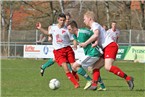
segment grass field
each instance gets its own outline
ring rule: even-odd
[[[56,64],[47,69],[43,77],[40,76],[40,65],[47,61],[45,60],[25,59],[2,59],[1,62],[1,97],[145,97],[145,65],[140,63],[124,62],[115,62],[115,65],[119,66],[120,68],[128,74],[134,77],[135,81],[134,80],[135,86],[133,91],[129,91],[127,83],[122,79],[104,70],[104,67],[101,71],[101,75],[107,88],[107,91],[97,91],[83,90],[83,88],[86,82],[83,77],[80,76],[80,83],[81,87],[75,90],[73,86],[66,77],[64,72],[62,68],[58,67]],[[53,90],[49,89],[48,84],[49,80],[53,78],[58,78],[61,83],[61,87],[57,90]]]

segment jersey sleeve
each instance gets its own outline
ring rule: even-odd
[[[75,39],[77,42],[77,36],[73,34],[74,41]]]
[[[95,22],[92,26],[92,28],[91,28],[94,33],[95,30],[99,30],[100,28],[101,27],[97,24]]]

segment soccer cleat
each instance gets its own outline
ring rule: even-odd
[[[106,89],[104,83],[99,83],[100,87],[96,90],[101,91],[106,91]]]
[[[100,91],[106,91],[106,88],[99,87],[97,90]]]
[[[40,72],[41,76],[45,75],[44,74],[44,68],[43,70],[41,66],[40,69],[41,69]]]
[[[128,85],[130,90],[133,90],[134,86],[134,81],[133,83],[134,79],[132,76],[131,79],[127,81]]]
[[[88,89],[91,85],[92,83],[92,81],[87,81],[86,86],[85,84],[84,90]]]
[[[97,88],[97,86],[92,86],[88,89],[91,90],[96,90]]]

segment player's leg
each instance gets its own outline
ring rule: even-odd
[[[96,62],[97,63],[92,66],[94,67],[90,67],[88,70],[90,73],[90,70],[92,74],[93,70],[93,69],[97,68],[95,69],[101,69],[104,65],[104,59],[102,57]],[[103,91],[101,90],[105,91],[106,89],[105,85],[101,77],[101,75],[98,80],[98,83],[100,87],[96,90]]]
[[[55,63],[55,60],[52,58],[50,58],[46,63],[41,66],[41,71],[40,72],[42,77],[44,74],[44,72],[47,67],[49,67]]]
[[[72,69],[72,66],[75,61],[75,54],[72,48],[70,47],[67,48],[67,53],[68,51],[66,58],[67,56],[68,62],[71,64],[68,64],[68,67],[69,69],[72,73],[77,81],[79,81],[79,77],[77,73],[75,73],[77,72]]]
[[[66,74],[66,75],[71,82],[73,83],[75,88],[78,88],[79,86],[79,84],[72,73],[70,71],[67,65],[67,63],[62,63],[62,65],[61,65],[63,68]]]
[[[100,91],[106,91],[106,88],[104,83],[101,77],[101,75],[98,80],[98,82],[100,86],[97,90]]]
[[[121,69],[116,66],[113,65],[115,59],[117,54],[118,49],[118,45],[116,43],[112,43],[104,49],[104,53],[105,65],[105,69],[110,72],[111,72],[120,77],[125,79],[127,82],[129,86],[129,87],[131,91],[134,87],[134,85],[133,81],[134,81],[132,77],[127,75],[127,74],[122,71]]]
[[[134,85],[133,81],[134,81],[133,77],[129,76],[125,73],[119,68],[116,66],[112,65],[114,61],[112,60],[114,59],[112,59],[108,58],[110,59],[105,59],[105,69],[110,72],[113,73],[118,76],[125,79],[129,86],[129,87],[131,91],[134,87]]]
[[[72,64],[73,64],[74,61],[75,63],[75,58],[74,53],[71,47],[67,47],[57,50],[52,51],[54,52],[55,59],[59,66],[62,66],[65,72],[68,79],[73,83],[75,88],[78,88],[79,87],[79,83],[78,82],[75,78],[73,74],[72,74],[68,68],[67,63],[68,62]],[[71,57],[70,59],[67,55],[69,52]],[[65,52],[66,54],[64,54]]]
[[[93,76],[92,84],[90,88],[88,89],[92,90],[96,90],[97,88],[98,80],[100,76],[100,70],[98,69],[94,69],[92,74]]]
[[[71,71],[72,73],[72,68],[70,64],[68,62],[67,64],[70,72]]]
[[[84,69],[84,68],[81,67],[80,64],[79,64],[76,62],[75,62],[72,67],[75,72],[76,70],[78,74],[84,77],[87,81],[87,82],[84,88],[85,90],[89,88],[90,87],[92,83],[92,79],[90,77]]]
[[[77,73],[77,72],[74,71],[69,63],[67,63],[70,73],[71,71],[77,81],[79,81],[79,77]]]
[[[100,76],[100,68],[98,69],[99,68],[94,68],[92,71],[92,77],[93,75],[92,79],[93,77],[91,87],[88,89],[92,90],[96,90],[97,88],[98,80]],[[87,67],[88,69],[88,67],[96,65],[97,61],[99,61],[100,57],[89,57],[87,61],[85,63],[81,63],[83,64],[83,67]],[[85,60],[86,60],[86,59],[85,58]],[[88,66],[88,64],[89,64],[89,65]]]
[[[85,87],[84,88],[84,89],[88,89],[91,85],[92,83],[91,79],[92,80],[89,75],[88,75],[84,69],[86,69],[93,64],[98,60],[97,58],[93,58],[89,56],[83,56],[83,57],[76,61],[73,66],[73,69],[78,72],[78,74],[82,75],[82,76],[88,81]]]

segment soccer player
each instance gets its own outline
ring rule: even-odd
[[[94,41],[95,41],[92,45],[92,47],[96,47],[94,46],[98,45],[103,48],[104,55],[105,65],[104,65],[106,70],[120,77],[125,79],[129,86],[129,88],[131,91],[134,87],[134,85],[133,81],[134,81],[133,77],[129,76],[125,73],[119,68],[118,67],[113,65],[114,62],[116,58],[116,56],[118,49],[118,44],[115,42],[114,41],[112,35],[109,34],[111,33],[106,33],[104,29],[99,23],[95,22],[95,14],[91,11],[87,11],[84,15],[84,22],[87,26],[91,27],[91,29],[94,33],[87,41],[81,44],[80,45],[80,46],[85,47]],[[95,83],[94,85],[93,83],[91,87],[95,87]],[[98,39],[97,40],[99,39],[99,42],[94,40]],[[92,89],[93,91],[93,88]]]
[[[108,29],[107,25],[105,25],[101,26],[105,29],[106,32]]]
[[[111,26],[111,28],[107,30],[107,35],[111,37],[112,37],[113,41],[117,43],[118,43],[118,39],[120,34],[120,32],[117,28],[117,23],[114,21],[112,21]]]
[[[72,39],[73,41],[73,37],[72,36],[68,31],[65,25],[65,22],[66,18],[65,14],[61,13],[62,14],[59,14],[57,19],[58,23],[54,25],[50,26],[49,27],[47,32],[45,29],[41,28],[41,23],[38,23],[37,25],[37,29],[38,29],[43,33],[47,35],[52,35],[53,41],[52,39],[52,44],[54,48],[53,52],[55,60],[59,66],[62,66],[66,74],[66,75],[71,82],[73,83],[75,88],[78,88],[79,87],[79,83],[78,82],[76,78],[75,80],[75,74],[77,73],[71,73],[69,69],[68,68],[67,63],[70,63],[71,65],[75,62],[75,58],[73,49],[70,47],[71,41]]]
[[[92,48],[91,43],[89,44],[85,47],[83,48],[84,50],[85,56],[83,56],[76,61],[72,66],[73,70],[77,71],[77,73],[85,77],[86,72],[84,72],[83,68],[88,69],[88,67],[96,67],[93,65],[98,65],[96,64],[99,59],[102,55],[102,51],[103,52],[101,48],[99,46],[93,47]],[[69,32],[72,34],[74,34],[74,39],[78,41],[77,42],[81,43],[84,42],[90,38],[93,34],[93,32],[88,29],[84,28],[82,28],[78,29],[77,23],[75,21],[71,21],[68,25],[67,27]],[[84,88],[85,90],[89,88],[91,85],[93,80],[94,83],[97,83],[99,79],[100,75],[100,72],[98,68],[101,68],[99,67],[97,68],[93,68],[93,78],[92,82],[91,79],[88,79],[88,81],[85,87]],[[105,86],[102,82],[103,87],[101,88],[105,90]]]
[[[49,60],[47,62],[42,65],[41,64],[41,68],[40,73],[42,77],[44,74],[44,72],[46,68],[51,66],[55,63],[55,59],[53,58],[49,58]],[[66,13],[65,15],[66,15],[65,25],[66,27],[68,23],[71,19],[71,17],[70,13]],[[52,41],[52,37],[50,35],[48,38],[48,41]],[[72,70],[70,64],[68,64],[68,66],[70,70],[71,72]],[[79,77],[76,75],[77,80],[79,80]],[[75,49],[78,48],[74,46],[73,48]]]

